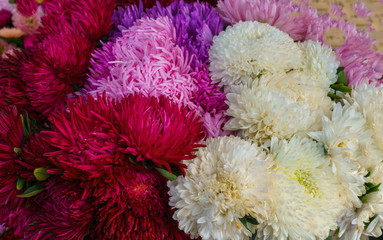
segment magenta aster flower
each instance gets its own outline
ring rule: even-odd
[[[343,8],[341,6],[337,5],[333,4],[335,3],[330,3],[330,9],[332,14],[337,17],[342,18],[346,17],[346,14],[342,12]]]
[[[38,6],[38,2],[35,0],[17,0],[16,5],[17,3],[17,11],[21,14],[26,17],[29,17],[33,15],[37,10]]]
[[[99,40],[108,33],[112,25],[111,19],[116,4],[116,0],[92,0],[84,1],[54,0],[45,0],[44,5],[48,16],[61,16],[73,26],[84,33],[89,39],[94,40]]]
[[[51,113],[65,106],[68,94],[74,94],[73,84],[82,84],[85,73],[89,65],[90,55],[95,45],[82,35],[74,32],[65,32],[48,36],[40,43],[35,46],[31,51],[31,58],[24,65],[22,69],[23,76],[21,77],[27,86],[27,93],[33,108],[38,112],[47,117]]]
[[[101,59],[96,59],[95,63],[99,62],[103,64],[108,61],[109,74],[97,74],[95,70],[91,70],[92,74],[85,89],[94,96],[105,91],[107,95],[116,99],[120,99],[131,94],[137,93],[141,93],[147,96],[166,96],[175,102],[191,106],[195,105],[191,102],[193,92],[197,89],[195,83],[190,65],[190,59],[176,43],[175,29],[169,19],[163,17],[154,20],[147,18],[138,20],[135,25],[123,32],[123,36],[117,39],[112,51],[114,56],[112,62],[109,54],[105,54],[99,53],[94,56],[101,56]],[[110,45],[105,45],[105,52],[111,51]],[[99,66],[94,68],[105,68]]]
[[[234,24],[240,21],[251,21],[266,22],[271,25],[274,26],[287,33],[295,40],[303,40],[307,31],[308,23],[317,17],[316,9],[300,4],[295,4],[290,0],[285,1],[275,0],[220,0],[217,5],[220,14],[222,18],[232,24]]]
[[[0,28],[4,27],[6,25],[10,22],[12,15],[12,14],[9,10],[5,9],[0,9]]]

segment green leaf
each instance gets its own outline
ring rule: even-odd
[[[348,82],[345,74],[344,71],[340,71],[337,75],[338,75],[338,80],[337,82],[344,85],[344,86],[348,86]]]
[[[44,181],[50,177],[50,174],[47,173],[47,169],[49,168],[40,167],[40,168],[35,169],[33,173],[34,175],[38,181]]]
[[[340,91],[344,93],[351,93],[352,89],[352,88],[349,87],[342,84],[334,84],[330,86],[332,87],[331,88],[337,91]]]
[[[22,150],[21,148],[14,147],[14,149],[13,149],[16,154],[18,155]]]
[[[365,177],[367,178],[368,177],[372,174],[371,173],[369,170]]]
[[[24,116],[22,115],[20,115],[21,121],[22,122],[23,134],[24,137],[28,137],[29,136],[28,133],[25,123]]]
[[[239,219],[242,224],[248,231],[252,232],[250,228],[248,227],[247,222],[245,218],[246,217],[242,218],[239,218]]]
[[[254,225],[258,225],[259,224],[257,220],[251,216],[249,215],[247,215],[243,218],[245,218],[247,222]]]
[[[9,0],[9,3],[12,4],[16,3],[15,0]]]
[[[25,181],[25,179],[18,177],[17,178],[17,183],[16,187],[18,191],[19,189],[19,191],[23,188]]]
[[[323,144],[324,154],[327,155],[328,155],[328,151],[325,145],[323,143],[322,146]]]
[[[344,71],[344,67],[338,67],[337,72],[337,74],[341,72],[342,71]]]
[[[327,96],[333,99],[341,99],[343,98],[335,94],[330,93],[329,92]]]
[[[156,167],[155,169],[160,173],[166,178],[167,178],[167,179],[172,181],[177,179],[177,176],[172,173],[171,173],[166,170],[165,169]]]
[[[45,190],[45,187],[44,187],[37,183],[37,184],[34,185],[27,189],[23,194],[19,195],[17,195],[17,197],[26,198],[28,198],[36,195],[40,193]]]

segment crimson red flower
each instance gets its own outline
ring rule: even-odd
[[[58,178],[51,177],[45,184],[46,190],[36,197],[34,201],[38,209],[31,217],[33,217],[33,223],[26,227],[25,232],[24,239],[36,240],[61,239],[79,240],[84,238],[91,230],[95,212],[95,207],[92,199],[83,198],[83,189],[75,182],[71,182],[63,181]]]
[[[5,9],[1,9],[0,12],[0,28],[4,27],[6,25],[11,21],[12,13],[9,11]]]
[[[76,27],[77,31],[82,31],[89,39],[94,40],[99,40],[108,33],[113,23],[111,21],[114,9],[116,5],[116,0],[90,0],[86,1],[56,0],[45,0],[44,3],[47,14],[47,16],[61,16],[72,25]],[[53,21],[49,24],[55,24]]]
[[[18,179],[17,168],[18,168],[17,161],[19,157],[17,153],[21,150],[23,142],[23,131],[21,119],[15,107],[0,111],[0,222],[5,224],[8,227],[14,229],[16,235],[20,236],[24,227],[30,223],[28,218],[31,207],[27,209],[23,208],[30,202],[26,199],[17,197],[17,195],[22,194],[26,189],[17,190],[17,183]]]
[[[17,0],[17,9],[23,16],[28,17],[33,15],[36,11],[38,7],[38,4],[36,0]]]
[[[172,219],[173,212],[168,204],[169,198],[167,191],[166,180],[159,173],[152,169],[147,169],[138,165],[131,165],[126,171],[122,177],[125,187],[121,194],[125,200],[122,205],[112,201],[114,200],[105,199],[105,203],[99,208],[96,221],[97,225],[90,235],[91,239],[121,239],[125,240],[130,239],[134,240],[159,239],[180,240],[189,238],[184,232],[178,229],[178,223]]]
[[[74,103],[68,103],[69,112],[63,111],[51,118],[53,131],[45,131],[41,133],[48,145],[56,150],[46,153],[46,155],[55,166],[54,173],[61,174],[63,179],[70,180],[79,180],[90,183],[94,186],[98,186],[98,192],[105,188],[104,195],[108,193],[108,186],[118,186],[119,182],[117,171],[124,171],[125,167],[132,161],[142,162],[150,160],[157,167],[165,166],[171,171],[170,165],[180,168],[186,166],[180,161],[193,158],[193,152],[199,145],[197,143],[203,138],[202,127],[195,115],[185,107],[180,107],[164,97],[157,99],[153,97],[147,98],[139,95],[135,95],[123,99],[121,102],[113,103],[104,97],[100,97],[96,100],[89,96],[86,103],[82,97]]]
[[[196,118],[195,114],[189,111],[187,107],[180,107],[170,101],[165,97],[161,97],[157,100],[155,97],[149,98],[141,96],[137,96],[123,99],[117,107],[117,121],[121,123],[121,138],[119,151],[135,157],[138,162],[152,161],[158,167],[165,166],[168,171],[172,172],[171,165],[183,170],[185,166],[181,160],[194,159],[193,153],[197,147],[203,146],[197,144],[204,136],[201,130],[201,125]]]
[[[19,51],[15,51],[13,55],[10,55],[6,58],[0,58],[0,108],[6,108],[10,106],[16,106],[20,111],[24,111],[29,108],[28,104],[28,100],[26,94],[26,88],[25,84],[21,79],[22,73],[21,69],[24,64],[27,60],[26,56],[23,52]]]
[[[22,78],[27,87],[27,95],[34,110],[41,113],[47,117],[52,112],[64,107],[69,94],[74,94],[73,84],[77,84],[81,85],[85,77],[85,73],[89,65],[92,50],[94,49],[95,45],[82,35],[77,33],[69,31],[48,36],[40,43],[30,50],[31,57],[23,66],[21,70],[23,74]]]

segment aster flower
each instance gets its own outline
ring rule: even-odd
[[[346,210],[341,183],[334,177],[329,160],[324,154],[323,147],[318,143],[307,138],[297,137],[293,137],[290,141],[282,140],[272,139],[270,153],[273,155],[275,172],[271,180],[272,184],[272,188],[269,192],[269,196],[272,200],[270,206],[269,216],[266,221],[257,226],[257,237],[260,239],[324,239],[328,237],[330,230],[335,230],[337,226],[336,220],[341,213]]]
[[[354,5],[354,11],[357,16],[361,18],[367,18],[371,16],[372,14],[372,12],[366,9],[364,3],[365,2],[355,2]]]
[[[229,26],[214,39],[213,44],[209,51],[210,64],[209,69],[213,83],[219,83],[219,86],[229,86],[235,84],[246,83],[250,82],[260,74],[269,73],[276,73],[286,71],[297,68],[303,64],[303,53],[288,35],[274,27],[264,23],[252,22],[241,22],[234,25],[233,27]]]
[[[84,33],[86,37],[93,41],[96,41],[100,39],[108,33],[112,25],[111,19],[112,17],[116,2],[115,0],[106,0],[73,1],[59,0],[60,1],[52,0],[45,0],[44,5],[48,16],[60,16],[62,17],[78,30]]]
[[[315,42],[310,40],[308,41],[297,43],[303,52],[305,58],[303,67],[303,71],[310,77],[310,80],[317,82],[318,85],[326,89],[329,89],[330,85],[335,83],[338,78],[337,74],[337,70],[339,66],[339,62],[336,58],[336,55],[330,47],[323,45],[319,42]]]
[[[1,39],[0,40],[0,58],[7,58],[7,54],[12,54],[15,48],[16,47],[12,44],[9,44],[5,41]]]
[[[13,55],[8,55],[7,58],[0,58],[0,101],[1,109],[5,108],[9,106],[16,106],[21,112],[29,108],[28,100],[26,94],[26,88],[25,83],[21,80],[21,76],[22,72],[21,69],[27,59],[24,53],[20,51],[15,51]]]
[[[68,94],[74,94],[73,84],[82,84],[89,64],[90,54],[94,47],[92,43],[82,35],[74,32],[65,32],[48,36],[40,43],[35,46],[31,51],[32,57],[24,65],[22,69],[23,76],[21,77],[27,86],[27,90],[30,103],[36,111],[41,113],[46,117],[51,113],[65,106]],[[83,54],[78,54],[80,52]]]
[[[209,57],[208,51],[213,41],[213,37],[219,34],[224,29],[224,21],[219,16],[213,7],[205,3],[184,3],[184,1],[174,1],[172,4],[165,8],[158,5],[152,9],[147,9],[147,15],[153,18],[162,17],[168,17],[173,24],[176,30],[177,44],[194,57],[191,63],[192,68],[196,67],[201,68],[203,64],[207,64]]]
[[[343,44],[335,49],[335,54],[340,62],[340,66],[344,66],[344,71],[350,86],[354,86],[364,82],[368,83],[377,81],[383,76],[383,68],[380,67],[383,57],[380,53],[375,52],[371,47],[376,43],[368,34],[356,29],[355,24],[352,24],[339,20],[332,19],[328,14],[321,16],[310,22],[307,33],[306,38],[311,40],[324,42],[326,32],[332,29],[337,29],[343,33],[345,40]]]
[[[38,207],[39,211],[32,215],[33,219],[33,224],[30,224],[26,229],[25,238],[33,240],[42,239],[48,239],[57,238],[79,240],[84,238],[91,230],[95,214],[95,206],[91,200],[83,197],[83,191],[79,185],[73,182],[62,181],[56,177],[57,178],[50,178],[46,184],[45,182],[46,190],[33,200]]]
[[[220,0],[217,5],[220,14],[222,18],[233,25],[241,21],[252,21],[265,22],[273,26],[290,35],[295,40],[303,40],[307,29],[308,23],[317,17],[316,9],[300,4],[295,4],[289,0],[285,1],[273,0]]]
[[[350,104],[355,105],[357,110],[361,113],[366,120],[367,127],[372,133],[372,139],[376,147],[381,151],[383,151],[383,128],[380,124],[383,118],[383,112],[381,103],[383,100],[382,96],[383,92],[383,86],[377,86],[374,84],[362,84],[354,88],[350,96],[346,96],[346,98]]]
[[[143,8],[143,4],[142,6],[141,2],[138,6],[133,4],[124,8],[124,7],[119,8],[115,10],[111,19],[114,23],[113,27],[110,33],[109,34],[109,41],[110,41],[114,42],[116,38],[123,36],[122,35],[122,31],[126,30],[132,26],[136,20],[140,19],[146,16],[147,16]]]
[[[383,193],[382,189],[380,185],[383,181],[383,166],[380,162],[371,173],[370,171],[370,176],[365,180],[369,183],[374,185],[378,185],[378,190],[367,194],[365,197],[364,202],[362,206],[348,211],[341,216],[338,221],[339,229],[338,235],[339,239],[344,240],[356,240],[363,239],[369,236],[378,237],[382,235],[383,221],[383,204],[381,199],[383,198]]]
[[[26,34],[33,34],[37,33],[39,28],[42,26],[41,23],[41,19],[44,15],[44,11],[42,7],[38,7],[31,15],[27,16],[23,15],[21,12],[17,11],[17,12],[13,14],[12,19],[13,25],[21,30]],[[34,0],[28,0],[31,1],[38,3]]]
[[[341,11],[343,10],[341,6],[337,5],[333,4],[335,3],[330,3],[330,8],[332,15],[334,15],[336,17],[341,18],[345,18],[347,15]]]
[[[99,206],[96,220],[98,223],[95,229],[90,234],[91,239],[169,239],[173,240],[190,239],[182,231],[177,228],[177,222],[171,219],[173,211],[168,204],[169,198],[167,194],[166,180],[157,172],[152,169],[145,169],[144,167],[136,165],[131,165],[125,169],[120,178],[124,186],[121,194],[125,200],[120,204],[115,203],[111,200],[106,200]]]
[[[312,131],[321,129],[321,124],[320,120],[323,115],[329,114],[331,107],[331,100],[327,96],[327,90],[310,83],[309,78],[300,72],[291,71],[289,74],[269,75],[264,75],[259,79],[259,83],[254,82],[250,87],[243,86],[233,89],[233,92],[227,94],[229,108],[226,115],[233,117],[226,124],[224,129],[233,131],[240,130],[240,135],[247,138],[250,138],[262,144],[267,144],[273,136],[282,139],[287,139],[296,134],[305,134]]]
[[[326,151],[330,157],[333,173],[340,181],[344,187],[344,191],[347,202],[352,205],[349,207],[361,207],[362,203],[360,198],[365,192],[365,181],[364,177],[367,173],[367,169],[371,169],[371,163],[376,166],[379,162],[383,155],[381,154],[380,158],[375,159],[371,157],[367,159],[363,155],[364,149],[375,148],[371,140],[371,133],[367,128],[366,121],[361,113],[357,111],[355,106],[351,106],[347,104],[343,106],[339,103],[334,105],[334,107],[331,118],[323,117],[322,123],[324,128],[320,131],[311,133],[309,135],[323,145]]]
[[[12,17],[12,13],[8,10],[6,9],[0,9],[0,28],[4,27],[6,25],[10,22]]]
[[[145,164],[152,164],[157,167],[165,167],[171,172],[171,166],[182,170],[185,165],[180,160],[193,158],[193,152],[202,138],[201,125],[193,114],[184,107],[180,107],[162,97],[158,100],[154,98],[147,98],[135,95],[123,100],[115,105],[100,96],[96,101],[91,96],[87,100],[87,105],[82,97],[75,103],[69,103],[69,113],[63,112],[50,119],[55,130],[42,132],[46,143],[55,150],[46,154],[54,166],[49,172],[61,175],[64,180],[81,180],[87,186],[98,186],[94,191],[99,195],[108,196],[119,199],[119,188],[118,171],[125,171],[124,167],[132,161]],[[79,132],[74,136],[72,132]]]
[[[109,62],[110,76],[100,78],[94,73],[88,81],[89,86],[85,86],[88,92],[94,96],[105,91],[107,95],[113,98],[120,99],[125,96],[138,92],[148,96],[159,96],[164,95],[176,102],[191,106],[195,105],[191,101],[192,95],[196,88],[189,64],[190,60],[189,56],[184,54],[183,50],[175,44],[176,39],[174,27],[168,18],[163,18],[153,19],[146,18],[137,21],[134,26],[123,32],[123,36],[117,39],[113,48],[114,62]],[[107,54],[100,55],[107,58],[104,60],[95,60],[99,62],[108,61]],[[108,44],[106,47],[107,52]]]
[[[269,203],[267,194],[271,163],[270,158],[261,148],[237,137],[232,136],[209,139],[205,143],[207,148],[200,148],[196,154],[196,158],[186,163],[188,167],[185,176],[180,176],[174,181],[168,182],[170,199],[170,205],[176,209],[173,216],[179,223],[179,228],[190,234],[194,238],[200,236],[204,239],[248,239],[251,234],[238,219],[250,215],[260,221],[267,219],[266,212]]]
[[[18,0],[16,5],[17,7],[17,11],[22,15],[26,17],[30,17],[35,14],[35,13],[38,9],[38,2],[35,0]]]

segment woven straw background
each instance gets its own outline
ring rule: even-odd
[[[310,0],[310,6],[317,8],[319,12],[330,12],[330,4],[332,1],[335,5],[339,5],[343,7],[343,13],[348,15],[344,18],[350,22],[355,23],[357,27],[362,29],[366,29],[366,23],[371,23],[372,25],[371,27],[375,29],[375,32],[371,32],[370,36],[377,40],[377,42],[374,47],[374,49],[380,52],[383,52],[383,0],[381,4],[378,0],[364,0],[359,2],[364,2],[365,6],[373,14],[368,18],[360,18],[355,15],[353,5],[354,7],[355,0]],[[338,42],[342,42],[342,38],[336,31],[328,34],[333,37],[333,41]]]

